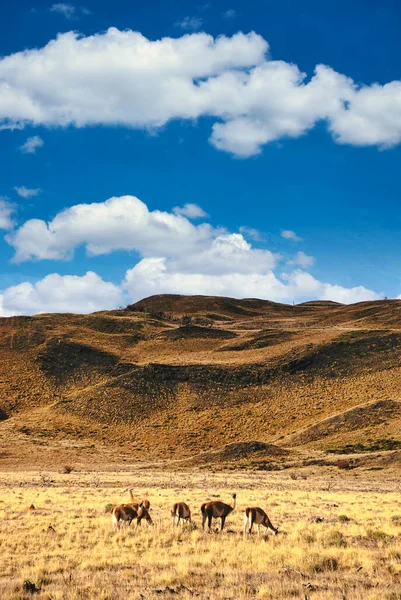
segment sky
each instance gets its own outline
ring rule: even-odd
[[[395,0],[318,1],[218,0],[207,3],[179,0],[138,2],[90,0],[79,3],[23,0],[0,4],[0,316],[49,312],[89,312],[125,306],[151,294],[174,293],[263,298],[288,304],[321,298],[345,303],[401,297],[400,216],[401,102],[401,5]]]

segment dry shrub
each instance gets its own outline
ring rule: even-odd
[[[336,558],[332,557],[323,557],[312,564],[312,571],[316,573],[321,573],[329,571],[336,571],[338,568],[338,562]]]

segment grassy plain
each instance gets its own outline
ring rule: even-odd
[[[321,600],[401,600],[401,499],[399,478],[381,479],[375,471],[356,476],[351,472],[338,472],[329,478],[312,471],[286,472],[146,472],[138,470],[125,472],[73,472],[69,474],[28,472],[0,473],[0,596],[2,600],[30,598],[53,600],[120,600],[189,598],[241,600],[247,598]],[[110,514],[105,514],[105,505],[129,501],[125,489],[128,485],[151,500],[154,526],[124,527],[118,532],[113,531]],[[227,520],[227,531],[220,533],[201,533],[199,505],[205,500],[219,498],[229,503],[233,491],[238,493],[238,507]],[[248,505],[258,505],[266,510],[280,534],[242,537],[243,509]],[[170,505],[177,500],[185,501],[191,506],[197,528],[171,529]],[[41,590],[33,595],[23,591],[24,579],[33,582]]]

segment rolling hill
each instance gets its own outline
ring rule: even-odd
[[[68,462],[90,466],[175,461],[177,465],[253,466],[257,468],[278,468],[316,454],[329,457],[351,452],[373,456],[385,451],[391,465],[401,464],[401,300],[386,300],[346,305],[325,301],[308,302],[293,306],[260,300],[197,296],[161,295],[148,298],[124,309],[87,315],[55,314],[0,319],[0,468],[55,467]]]

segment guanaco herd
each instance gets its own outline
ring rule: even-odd
[[[112,520],[115,530],[120,529],[120,521],[126,522],[130,525],[135,519],[138,527],[144,518],[151,525],[153,522],[150,515],[150,503],[148,499],[144,498],[135,498],[131,487],[125,491],[129,492],[131,502],[128,504],[115,505],[112,510]],[[233,505],[227,504],[221,501],[211,501],[201,504],[202,526],[203,531],[207,520],[208,531],[211,531],[212,523],[212,519],[220,519],[220,532],[224,529],[225,522],[228,515],[233,512],[236,507],[236,493],[232,495],[233,501]],[[260,537],[260,529],[261,525],[272,530],[276,536],[279,530],[274,527],[265,511],[259,507],[246,507],[244,513],[244,535],[252,533],[253,524],[256,524],[258,528],[258,534]],[[184,502],[176,502],[171,509],[172,524],[173,528],[183,522],[192,523],[191,512],[190,507]]]

